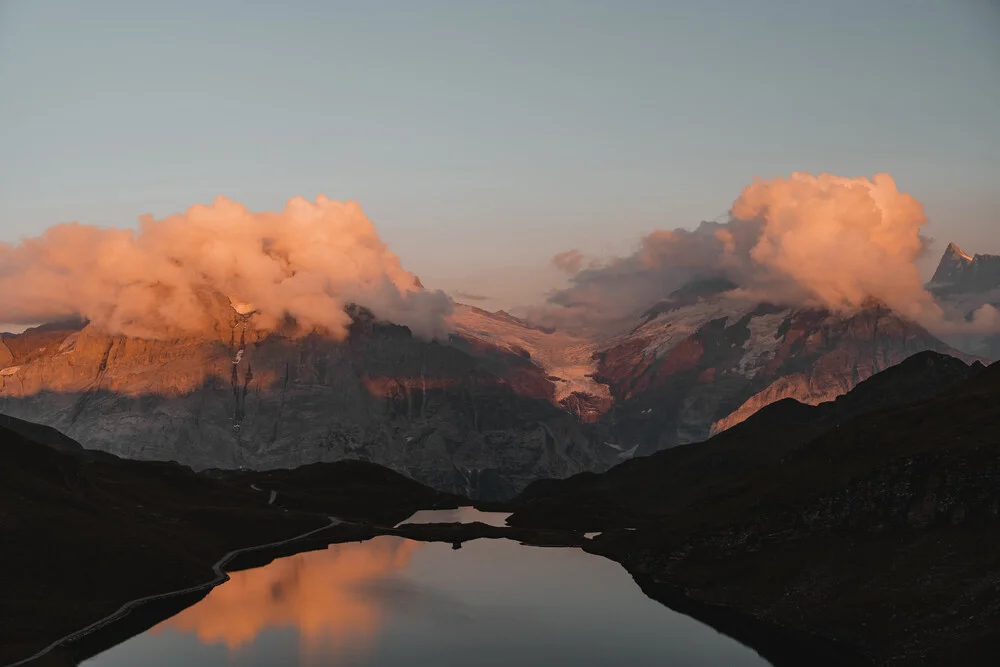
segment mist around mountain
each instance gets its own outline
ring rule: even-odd
[[[1000,255],[980,254],[970,255],[953,243],[949,243],[927,288],[937,294],[943,296],[962,293],[983,293],[1000,288]]]
[[[292,320],[277,330],[260,326],[254,310],[241,311],[224,295],[214,296],[212,335],[155,340],[108,334],[95,324],[71,319],[0,338],[0,412],[56,427],[90,447],[133,458],[177,461],[197,468],[276,468],[356,458],[385,465],[440,489],[486,499],[511,497],[534,480],[605,470],[623,460],[702,440],[736,425],[768,405],[789,397],[812,405],[837,398],[867,378],[921,351],[931,350],[975,361],[873,298],[848,311],[763,302],[727,278],[697,275],[637,316],[624,330],[610,335],[586,336],[461,304],[452,309],[449,340],[429,341],[356,305],[344,310],[350,321],[343,340],[300,332]],[[965,256],[948,249],[962,267]]]
[[[867,378],[924,350],[989,359],[1000,331],[999,311],[962,286],[988,284],[994,263],[950,248],[938,277],[949,295],[937,297],[921,284],[915,261],[925,251],[923,207],[884,173],[869,179],[798,173],[746,186],[724,218],[689,229],[660,229],[644,237],[633,254],[600,260],[569,250],[552,260],[568,282],[523,318],[455,303],[442,292],[427,288],[385,246],[357,204],[295,198],[281,212],[253,212],[225,198],[161,220],[146,218],[136,232],[60,224],[37,239],[0,249],[0,309],[16,322],[51,321],[16,335],[0,335],[0,413],[53,426],[91,448],[133,458],[176,461],[195,467],[268,469],[351,458],[379,463],[440,489],[491,500],[512,497],[533,480],[603,470],[638,455],[705,440],[785,397],[813,405],[840,396]]]
[[[968,324],[965,331],[959,331],[948,337],[949,341],[964,350],[993,359],[1000,359],[1000,256],[985,254],[970,255],[951,242],[947,247],[933,276],[925,288],[935,295],[939,304],[955,319],[963,320]]]

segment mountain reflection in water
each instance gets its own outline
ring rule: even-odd
[[[199,602],[153,628],[85,662],[84,667],[271,667],[279,664],[306,667],[409,667],[413,665],[497,667],[548,667],[561,664],[588,667],[612,665],[692,667],[765,667],[768,663],[751,650],[695,620],[674,612],[645,596],[625,570],[613,562],[578,549],[529,547],[510,540],[473,539],[455,551],[449,543],[421,543],[384,535],[361,543],[346,543],[277,560],[258,569],[232,573],[231,578]]]
[[[169,629],[192,632],[204,643],[221,643],[234,650],[252,641],[265,629],[271,627],[294,627],[299,635],[303,656],[337,652],[351,646],[355,651],[369,642],[379,626],[381,599],[364,591],[364,583],[382,579],[406,567],[421,543],[390,537],[382,537],[359,543],[335,544],[322,551],[308,552],[277,560],[265,567],[231,573],[229,581],[215,589],[202,601],[152,629],[153,634]]]

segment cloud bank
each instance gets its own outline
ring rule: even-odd
[[[321,195],[313,202],[300,198],[290,199],[282,211],[255,213],[224,197],[159,220],[144,216],[137,231],[74,224],[59,224],[16,245],[0,244],[0,319],[13,323],[36,323],[80,315],[110,333],[149,338],[168,338],[197,335],[217,329],[231,302],[241,312],[256,311],[255,321],[264,328],[276,328],[292,317],[302,332],[318,330],[337,338],[345,337],[350,320],[344,309],[350,302],[368,308],[378,317],[410,327],[417,336],[434,337],[445,335],[452,302],[443,292],[424,289],[416,277],[402,268],[399,258],[388,249],[357,203],[332,201]]]
[[[860,308],[868,298],[879,299],[897,312],[931,327],[944,324],[943,312],[923,286],[916,262],[927,249],[921,230],[927,221],[920,201],[900,191],[889,174],[876,174],[872,179],[793,173],[789,178],[753,181],[734,201],[727,222],[703,222],[696,230],[657,230],[642,239],[635,253],[574,272],[567,288],[551,294],[545,307],[532,311],[533,320],[597,332],[622,325],[693,278],[721,278],[740,286],[729,295],[791,305],[823,307],[840,312]],[[980,327],[992,316],[985,312],[979,317]],[[575,266],[583,266],[583,258],[573,254]],[[565,265],[564,253],[553,260],[558,265]]]

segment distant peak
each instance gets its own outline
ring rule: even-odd
[[[964,252],[956,243],[949,243],[945,252],[945,257],[956,257],[970,262],[973,261],[973,257]]]
[[[945,286],[959,282],[964,274],[974,262],[973,258],[966,253],[956,243],[949,243],[939,263],[931,282],[932,285]]]
[[[951,294],[986,292],[1000,287],[1000,255],[978,254],[971,256],[954,243],[949,243],[927,288],[939,297]]]

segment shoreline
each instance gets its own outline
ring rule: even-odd
[[[809,633],[760,620],[736,608],[704,603],[692,598],[684,587],[655,580],[653,577],[635,572],[620,561],[609,558],[625,569],[648,597],[679,613],[699,621],[755,651],[775,667],[800,667],[805,660],[812,667],[875,667],[880,663],[853,646],[817,633]]]
[[[269,543],[236,549],[226,553],[211,566],[215,576],[211,581],[177,590],[143,597],[126,602],[116,611],[81,629],[60,638],[30,656],[3,666],[4,667],[20,667],[42,659],[60,648],[64,649],[87,638],[91,635],[122,620],[135,610],[143,606],[171,600],[175,598],[207,592],[230,579],[225,567],[240,555],[288,545],[308,538],[321,532],[343,524],[341,520],[328,515],[328,524],[293,537]]]
[[[287,539],[230,551],[212,565],[216,575],[211,581],[182,589],[129,601],[112,614],[55,641],[31,656],[2,667],[24,667],[61,649],[77,660],[85,660],[140,633],[196,602],[213,589],[229,579],[229,572],[263,566],[275,559],[326,547],[335,543],[370,539],[377,536],[390,535],[423,542],[464,542],[479,539],[512,539],[528,546],[555,548],[574,547],[616,563],[628,573],[646,596],[676,612],[690,617],[739,642],[760,655],[775,667],[796,667],[804,663],[821,667],[874,667],[879,663],[854,647],[822,635],[784,627],[760,620],[738,609],[700,602],[690,596],[682,586],[660,581],[637,570],[611,552],[594,549],[593,543],[576,531],[489,526],[478,522],[467,524],[407,524],[394,528],[356,525],[328,516],[328,524]],[[90,640],[110,631],[114,638],[104,635],[103,647],[80,650]],[[338,527],[354,529],[348,534],[315,539],[319,534]],[[137,622],[130,628],[122,627],[123,621],[133,616]],[[134,617],[141,610],[147,612],[145,617]],[[177,605],[186,596],[199,596],[184,601]]]

